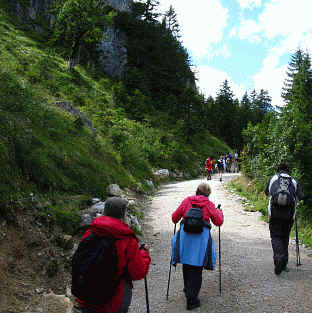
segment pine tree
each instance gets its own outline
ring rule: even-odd
[[[310,57],[308,53],[303,54],[301,50],[298,50],[292,57],[289,65],[288,78],[285,84],[287,88],[284,96],[286,101],[286,105],[282,110],[281,119],[284,123],[284,128],[288,135],[288,140],[289,150],[292,152],[294,160],[299,166],[302,172],[304,185],[306,186],[306,190],[310,190],[312,186],[312,146],[311,142],[312,132],[312,73]]]
[[[163,21],[166,26],[166,27],[176,38],[180,38],[181,37],[180,32],[180,28],[179,24],[177,20],[177,16],[175,11],[172,5],[171,4],[169,9],[165,14],[163,20]]]
[[[145,21],[153,23],[157,23],[157,18],[158,18],[160,14],[154,10],[159,6],[159,1],[157,0],[147,0],[145,4],[145,11],[143,15],[143,17]]]
[[[304,61],[304,55],[303,51],[300,49],[295,52],[295,54],[291,56],[291,59],[288,66],[288,69],[286,73],[287,77],[284,82],[284,86],[282,90],[282,96],[286,102],[288,102],[290,97],[291,92],[293,85],[294,76],[298,73]]]

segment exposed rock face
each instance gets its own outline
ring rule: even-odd
[[[130,11],[131,4],[131,0],[101,0],[102,3],[106,3],[106,4],[110,5],[117,10],[122,11]]]
[[[125,35],[117,29],[109,27],[105,32],[105,40],[100,43],[98,47],[101,52],[102,56],[100,60],[101,65],[104,72],[114,77],[122,78],[127,60],[127,50],[125,47]],[[25,5],[25,2],[18,0],[8,0],[9,6],[12,10],[16,11],[20,22],[25,22],[32,23],[36,31],[40,32],[41,28],[33,22],[39,17],[45,17],[49,22],[52,27],[54,17],[48,14],[47,11],[52,0],[29,0],[29,5]],[[103,5],[107,4],[119,11],[129,12],[131,9],[131,4],[132,0],[99,0]]]
[[[100,58],[100,62],[105,73],[118,78],[122,78],[127,62],[127,50],[125,46],[125,34],[118,29],[109,27],[105,33],[106,37],[104,41],[99,44],[99,49],[104,56]],[[121,11],[129,12],[131,5],[131,0],[102,0],[102,3],[110,5],[116,10]]]

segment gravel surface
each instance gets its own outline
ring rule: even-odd
[[[212,189],[210,200],[217,204],[221,203],[225,218],[224,224],[221,228],[222,274],[222,295],[219,294],[219,267],[214,271],[204,271],[202,288],[200,293],[201,307],[192,311],[197,312],[227,313],[312,313],[312,258],[308,255],[312,253],[301,246],[300,251],[302,266],[296,268],[295,241],[291,241],[289,250],[290,254],[289,271],[276,276],[273,271],[272,251],[269,235],[268,224],[261,220],[259,213],[246,212],[237,197],[225,191],[225,183],[239,174],[225,174],[221,183],[216,175],[209,183]],[[171,249],[171,239],[173,235],[174,225],[171,221],[171,214],[185,197],[194,194],[199,183],[204,180],[198,179],[196,180],[165,184],[157,193],[146,210],[144,227],[145,231],[145,242],[149,244],[152,262],[147,280],[150,308],[150,313],[181,313],[186,312],[186,303],[183,291],[182,267],[179,263],[176,269],[172,267],[169,298],[167,302],[166,297]],[[143,280],[135,283],[132,303],[128,313],[146,313],[145,285]],[[214,226],[212,233],[218,252],[218,228]]]

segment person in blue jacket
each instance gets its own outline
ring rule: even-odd
[[[201,183],[196,190],[196,195],[190,196],[184,199],[177,209],[172,213],[172,222],[175,224],[182,220],[180,228],[172,240],[172,265],[179,263],[183,264],[184,291],[187,302],[187,310],[191,310],[200,306],[200,301],[198,297],[202,283],[202,272],[203,268],[213,270],[216,262],[216,253],[214,244],[210,234],[211,222],[217,226],[222,226],[224,219],[222,210],[217,210],[213,202],[208,199],[211,193],[211,189],[208,183]],[[184,231],[185,221],[189,214],[191,208],[200,208],[201,214],[201,218],[204,222],[204,226],[201,233],[191,233]]]

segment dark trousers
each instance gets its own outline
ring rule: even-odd
[[[127,313],[132,299],[132,282],[125,281],[124,292],[123,298],[122,300],[121,307],[118,313]],[[97,313],[97,312],[91,309],[85,308],[81,308],[81,312],[84,313]]]
[[[288,264],[288,260],[289,256],[288,252],[289,238],[290,233],[292,225],[293,225],[293,221],[287,221],[275,219],[271,219],[269,225],[271,240],[272,247],[273,251],[273,258],[275,266],[279,266],[283,268]]]
[[[187,301],[191,302],[195,302],[198,300],[198,296],[201,288],[202,282],[202,273],[203,267],[193,266],[185,264],[183,264],[183,275],[185,292],[187,300]]]

